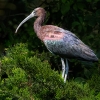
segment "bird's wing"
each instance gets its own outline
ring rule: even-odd
[[[47,32],[47,36],[45,36],[44,41],[44,42],[49,51],[55,54],[57,54],[63,57],[70,58],[75,58],[87,60],[97,60],[97,58],[93,51],[79,39],[76,35],[69,31],[65,30],[62,30],[58,31],[60,30],[56,30],[52,33],[53,32],[49,32],[49,36]]]
[[[55,54],[62,55],[63,56],[72,57],[77,56],[76,50],[78,50],[77,47],[77,46],[79,43],[80,42],[76,40],[79,40],[75,35],[68,31],[62,31],[57,30],[52,32],[49,31],[46,35],[44,39],[44,42],[49,51]],[[56,33],[58,34],[55,34]]]

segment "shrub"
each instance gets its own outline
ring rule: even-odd
[[[19,44],[18,44],[13,47],[9,47],[6,52],[6,56],[2,57],[1,60],[1,70],[0,95],[0,99],[5,100],[10,100],[14,99],[21,100],[34,100],[32,99],[39,100],[79,100],[93,100],[95,99],[94,90],[90,89],[89,84],[87,83],[82,83],[74,80],[70,80],[65,84],[60,76],[57,71],[51,69],[49,64],[47,60],[42,60],[38,58],[37,57],[35,53],[36,52],[29,51],[28,48],[27,44],[23,44],[21,43]],[[6,78],[2,78],[3,74],[6,74],[7,76]],[[95,96],[99,97],[99,93]],[[40,58],[42,58],[41,56]]]

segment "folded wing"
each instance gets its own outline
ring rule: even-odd
[[[98,59],[94,53],[93,50],[92,50],[86,45],[75,35],[71,32],[66,30],[63,30],[59,29],[61,30],[56,30],[53,32],[47,32],[47,36],[45,36],[44,40],[43,40],[46,46],[49,51],[62,57],[69,58],[74,58],[90,61],[98,61]]]

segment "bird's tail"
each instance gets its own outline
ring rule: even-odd
[[[98,58],[92,50],[91,49],[87,51],[86,49],[85,53],[86,54],[82,57],[88,61],[97,62],[98,62]]]

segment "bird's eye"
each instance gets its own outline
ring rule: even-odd
[[[32,14],[33,15],[35,16],[36,15],[36,11],[33,11]]]
[[[37,11],[35,10],[33,11],[34,15]]]
[[[31,13],[35,14],[35,11],[34,11]]]

